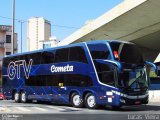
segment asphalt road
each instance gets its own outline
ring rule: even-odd
[[[94,110],[90,110],[86,108],[75,108],[64,105],[59,105],[43,103],[15,103],[14,101],[8,100],[2,100],[4,101],[0,101],[0,111],[1,115],[0,116],[0,120],[83,120],[110,120],[121,120],[119,119],[128,120],[142,119],[147,120],[160,120],[160,102],[158,103],[150,103],[147,105],[134,106],[126,107],[122,107],[122,108],[118,110],[114,110],[109,107],[101,108]]]

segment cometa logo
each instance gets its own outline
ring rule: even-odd
[[[52,65],[50,69],[52,70],[50,71],[54,73],[55,72],[72,72],[74,67],[74,66],[67,65],[65,66],[60,66],[56,67],[55,65]]]

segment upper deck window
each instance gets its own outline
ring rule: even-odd
[[[92,57],[94,59],[111,59],[111,56],[108,48],[106,44],[88,44],[89,49]]]
[[[136,64],[137,63],[141,63],[143,62],[143,58],[141,53],[139,49],[135,44],[124,43],[112,42],[114,43],[110,43],[111,48],[113,52],[114,56],[115,59],[120,61],[121,62]]]
[[[61,49],[57,49],[56,51],[55,58],[55,62],[68,62],[69,48],[63,48]]]
[[[45,51],[42,53],[42,57],[41,64],[49,64],[54,62],[55,52],[55,50],[48,50],[50,51]]]
[[[75,61],[80,62],[87,63],[87,58],[84,50],[83,47],[77,46],[76,47],[72,47],[70,48],[69,61]]]
[[[26,54],[14,57],[12,58],[17,58],[17,60],[16,59],[12,61],[25,60],[27,62],[25,63],[29,63],[30,59],[34,60],[33,61],[32,65],[37,65],[41,63],[41,52],[35,52],[37,53]]]

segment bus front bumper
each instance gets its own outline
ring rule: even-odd
[[[146,93],[146,95],[132,96],[125,96],[127,97],[122,96],[120,99],[120,103],[123,105],[137,105],[144,104],[148,104],[148,96]]]

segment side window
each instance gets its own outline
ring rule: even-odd
[[[45,81],[46,85],[47,86],[59,86],[59,83],[63,83],[64,85],[64,75],[60,74],[61,75],[47,75],[46,77],[46,81],[45,79],[46,83]]]
[[[32,59],[33,61],[33,65],[41,64],[41,52],[36,52],[38,53],[34,53],[30,54],[28,59]]]
[[[11,52],[6,52],[6,55],[11,55]]]
[[[69,48],[65,48],[61,49],[57,49],[56,52],[55,58],[55,62],[67,62],[68,60]]]
[[[115,86],[115,78],[116,80],[115,75],[115,68],[116,70],[115,66],[109,64],[105,64],[99,63],[95,61],[94,60],[95,65],[98,75],[99,79],[102,83],[107,84],[113,86]]]
[[[35,76],[30,76],[29,79],[25,79],[25,84],[29,86],[59,86],[59,83],[63,83],[64,85],[64,76],[62,75],[38,75],[40,76],[37,75]]]
[[[81,47],[71,47],[70,50],[69,57],[69,61],[75,61],[87,63],[87,60],[85,52],[83,48]]]
[[[30,76],[29,79],[25,79],[25,84],[29,86],[44,86],[44,81],[41,76]]]
[[[42,60],[41,64],[46,64],[53,63],[54,62],[55,52],[56,51],[51,50],[53,51],[44,51],[42,54]]]
[[[6,35],[6,43],[11,43],[11,35]]]
[[[94,59],[111,59],[111,56],[108,48],[106,44],[88,44],[89,49],[92,57]]]
[[[19,60],[25,60],[28,64],[31,58],[33,61],[32,65],[36,65],[41,63],[41,52],[39,52],[35,53],[27,54],[19,56]]]
[[[88,76],[75,74],[69,74],[65,75],[65,86],[77,86],[84,87],[88,87],[93,85],[92,79]]]

